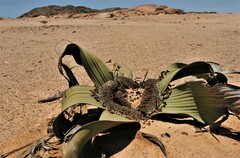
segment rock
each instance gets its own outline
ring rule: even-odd
[[[114,17],[114,14],[109,12],[110,13],[101,13],[96,16],[96,17],[103,18],[110,18]]]
[[[134,8],[133,9],[138,11],[145,12],[151,12],[156,10],[157,6],[158,5],[153,4],[150,4],[146,5],[141,5],[137,6]]]
[[[172,8],[165,8],[164,10],[165,14],[184,14],[184,11],[180,9]]]

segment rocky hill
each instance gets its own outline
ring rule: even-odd
[[[70,5],[64,6],[51,5],[49,6],[41,7],[33,9],[30,11],[18,17],[18,18],[29,17],[33,17],[44,16],[48,17],[56,15],[71,14],[91,13],[95,13],[106,12],[118,10],[123,9],[121,8],[109,8],[101,10],[93,9],[83,6],[74,6]]]
[[[50,17],[51,17],[59,15],[65,15],[67,14],[71,16],[69,17],[76,17],[75,14],[79,15],[80,14],[84,14],[88,16],[95,16],[99,14],[105,13],[112,14],[105,17],[112,17],[120,15],[118,14],[129,16],[135,15],[139,16],[144,15],[148,15],[169,14],[183,14],[184,12],[183,10],[174,8],[169,8],[168,6],[164,6],[152,4],[146,4],[148,5],[143,5],[137,6],[133,8],[127,9],[129,8],[118,8],[120,7],[114,8],[109,8],[100,10],[96,9],[89,8],[84,6],[74,6],[70,5],[64,6],[51,5],[49,6],[32,9],[32,10],[18,17],[18,18],[31,17],[29,18],[41,16]],[[83,17],[82,16],[79,16],[79,17]],[[86,17],[87,16],[83,16],[84,17]]]

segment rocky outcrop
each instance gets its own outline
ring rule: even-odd
[[[131,16],[144,16],[148,15],[169,14],[183,14],[184,12],[183,10],[174,8],[168,8],[167,6],[151,4],[148,4],[144,5],[140,5],[130,9],[126,8],[118,8],[120,7],[114,8],[109,8],[100,10],[94,9],[89,8],[84,6],[76,6],[76,7],[71,5],[63,6],[58,6],[54,5],[43,7],[33,9],[30,11],[18,17],[19,18],[21,18],[30,17],[30,18],[42,16],[49,17],[61,17],[61,16],[69,18],[93,17],[108,18],[121,17],[123,18]]]
[[[30,11],[18,17],[18,18],[31,17],[45,16],[48,17],[57,15],[72,14],[88,14],[95,13],[108,12],[123,9],[121,8],[109,8],[102,10],[93,9],[83,6],[75,6],[69,5],[65,6],[49,5],[51,6],[42,7],[33,9]]]

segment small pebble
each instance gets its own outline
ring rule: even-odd
[[[189,136],[188,135],[188,133],[186,132],[181,132],[181,134]]]
[[[161,134],[162,137],[166,137],[170,138],[170,134],[166,132],[167,133]]]

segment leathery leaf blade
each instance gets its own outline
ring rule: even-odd
[[[164,71],[172,71],[177,69],[181,69],[183,67],[187,65],[188,64],[182,63],[175,63],[173,64],[172,64],[166,67]]]
[[[68,143],[67,146],[66,152],[64,157],[67,158],[76,158],[81,157],[84,149],[85,144],[93,137],[97,135],[97,134],[109,129],[117,126],[123,124],[130,123],[139,124],[138,122],[132,121],[125,118],[121,116],[114,114],[109,113],[108,111],[104,111],[99,121],[95,121],[87,124],[81,127],[74,135]]]
[[[87,72],[89,76],[96,86],[101,86],[106,82],[113,79],[113,76],[111,70],[107,67],[108,66],[104,63],[95,55],[86,51],[87,50],[82,49],[81,54],[82,64]]]
[[[72,61],[71,61],[66,65],[70,68],[68,69],[72,69],[81,65],[77,64],[78,63],[74,60]]]
[[[211,65],[206,62],[198,61],[200,62],[194,62],[190,64],[186,65],[182,63],[176,63],[169,66],[165,69],[165,71],[169,71],[159,83],[159,88],[161,92],[163,92],[169,84],[170,82],[178,79],[184,77],[189,76],[193,76],[198,74],[209,73],[213,73],[213,69],[212,69]]]
[[[71,127],[71,123],[64,117],[64,114],[65,110],[66,110],[72,106],[76,105],[77,104],[88,104],[101,108],[105,109],[104,108],[101,103],[94,99],[96,98],[92,97],[92,90],[94,89],[93,87],[78,85],[77,85],[69,88],[65,93],[62,100],[62,112],[55,118],[53,126],[53,130],[55,134],[58,138],[63,139],[64,135],[63,133],[67,131],[64,130],[67,129]]]
[[[223,95],[224,101],[226,103],[226,107],[233,113],[237,115],[239,115],[240,113],[240,87],[236,86],[237,85],[226,84],[224,85],[220,84],[215,86],[212,88],[220,94],[218,95]]]
[[[92,90],[94,90],[94,88],[92,87],[80,85],[75,85],[77,86],[70,87],[65,93],[62,100],[62,112],[73,105],[78,104],[90,104],[97,107],[102,108],[104,108],[101,103],[96,100],[92,95]]]
[[[104,110],[99,119],[100,120],[106,120],[119,121],[132,122],[136,122],[125,117],[115,114],[113,114],[106,110]]]
[[[224,69],[220,64],[213,62],[208,62],[208,64],[210,64],[214,71],[215,72],[219,72],[225,74],[240,74],[240,71],[231,70],[227,69]]]
[[[208,124],[209,125],[214,123],[217,119],[223,115],[228,114],[228,112],[226,106],[224,102],[223,96],[216,93],[209,87],[205,86],[205,83],[201,81],[196,81],[198,82],[191,82],[180,85],[174,88],[170,97],[166,100],[166,104],[165,108],[162,109],[163,113],[178,114],[186,115],[190,116],[194,118],[198,121],[204,124]]]
[[[113,66],[113,71],[115,76],[124,76],[128,78],[133,79],[133,74],[131,70],[127,67],[120,66],[118,63],[114,63]]]

